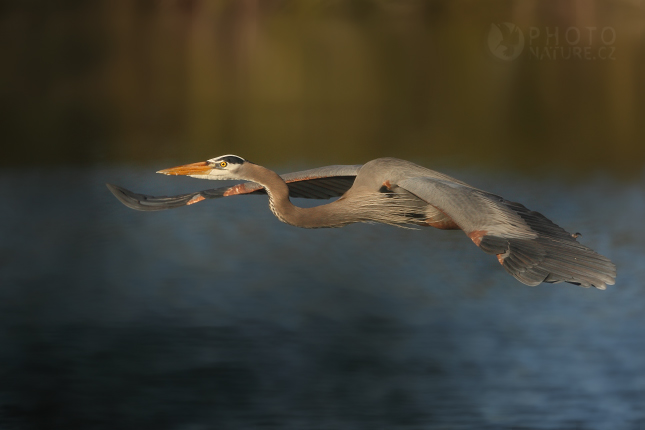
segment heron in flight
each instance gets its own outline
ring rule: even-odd
[[[230,186],[168,197],[157,197],[135,193],[115,185],[107,184],[111,192],[125,205],[136,210],[151,211],[168,209],[197,203],[206,199],[255,194],[268,194],[270,210],[280,221],[297,227],[310,228],[340,227],[357,222],[374,222],[400,226],[429,226],[446,230],[461,230],[485,253],[494,255],[507,272],[526,285],[535,286],[543,282],[552,283],[564,282],[601,289],[615,283],[616,267],[610,260],[578,242],[578,234],[569,233],[539,213],[528,209],[521,204],[473,187],[454,178],[407,161],[394,158],[379,158],[362,165],[336,165],[281,175],[235,155],[226,155],[199,162],[158,171],[164,175],[185,175],[200,179],[249,181]],[[298,207],[291,203],[290,197],[320,199],[339,198],[331,203],[309,208]]]

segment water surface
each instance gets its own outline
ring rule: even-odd
[[[265,196],[250,196],[209,201],[181,209],[155,213],[134,212],[115,201],[103,183],[112,182],[143,192],[162,195],[206,188],[212,184],[187,178],[165,178],[152,174],[157,168],[119,168],[60,169],[53,172],[7,169],[0,171],[0,229],[0,428],[114,428],[223,429],[232,428],[319,429],[353,428],[398,429],[636,429],[645,428],[645,228],[645,182],[621,183],[601,176],[582,183],[568,183],[559,178],[532,179],[464,170],[447,173],[543,212],[568,230],[582,232],[581,242],[612,258],[618,266],[617,285],[601,291],[563,284],[526,287],[507,274],[494,258],[479,251],[462,232],[400,229],[377,225],[355,225],[340,229],[302,230],[279,223],[268,210]]]

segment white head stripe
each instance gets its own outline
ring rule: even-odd
[[[247,161],[241,157],[238,156],[233,154],[228,154],[226,155],[220,156],[207,160],[209,162],[214,162],[223,158],[229,157],[233,157],[241,159],[243,161]]]

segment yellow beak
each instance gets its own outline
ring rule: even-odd
[[[208,174],[212,168],[208,164],[207,162],[199,162],[197,163],[193,163],[162,170],[155,172],[158,173],[168,175],[203,175]]]

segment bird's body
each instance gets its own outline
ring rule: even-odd
[[[375,222],[401,226],[429,226],[441,229],[463,230],[474,243],[487,253],[496,255],[499,262],[510,274],[527,285],[536,285],[542,282],[566,282],[603,289],[615,282],[615,266],[610,260],[578,242],[575,235],[570,234],[540,214],[529,210],[519,203],[511,202],[497,195],[480,190],[451,177],[404,160],[385,158],[373,160],[361,166],[329,166],[280,176],[272,171],[236,156],[228,155],[202,162],[159,171],[171,175],[185,175],[206,179],[238,179],[250,181],[232,186],[172,197],[154,197],[137,194],[113,185],[108,186],[118,199],[131,208],[142,210],[158,210],[188,205],[210,198],[249,194],[268,194],[270,208],[279,220],[294,226],[306,228],[341,227],[356,222]],[[340,197],[331,203],[309,208],[297,207],[291,203],[290,197],[299,197],[323,199]]]

